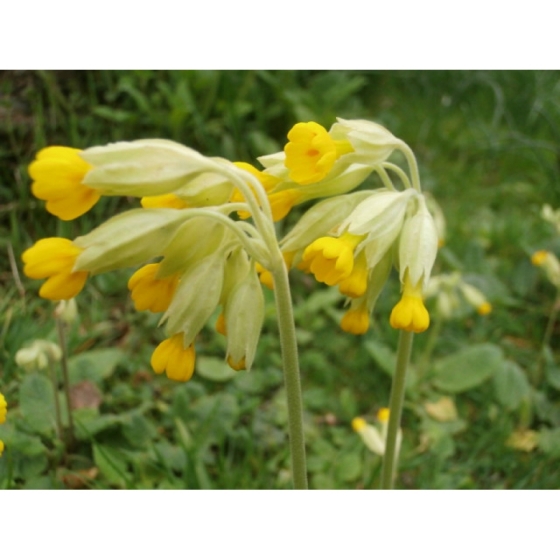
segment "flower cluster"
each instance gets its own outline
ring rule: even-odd
[[[340,292],[348,297],[349,307],[341,322],[342,329],[353,334],[364,334],[369,328],[370,315],[393,266],[398,270],[402,288],[402,297],[393,309],[390,318],[391,327],[420,333],[429,327],[429,315],[423,303],[423,293],[427,285],[438,248],[438,229],[422,193],[413,156],[407,145],[381,126],[367,121],[338,119],[329,132],[315,123],[298,123],[288,134],[289,142],[281,153],[259,158],[268,173],[281,179],[272,191],[273,195],[285,197],[288,204],[296,204],[318,197],[327,198],[308,210],[281,242],[282,250],[292,265],[314,275],[317,281],[339,288]],[[412,182],[402,169],[386,160],[397,149],[403,152],[411,164]],[[352,191],[374,172],[382,178],[384,189]],[[406,188],[402,191],[396,190],[387,171],[396,173]]]
[[[269,251],[272,221],[266,195],[258,197],[261,186],[249,170],[221,159],[208,158],[177,143],[161,140],[122,142],[80,151],[69,148],[55,147],[42,150],[30,167],[34,194],[47,201],[47,209],[65,221],[87,212],[102,196],[131,196],[140,198],[141,207],[113,217],[91,232],[73,240],[53,237],[40,240],[23,253],[24,273],[30,278],[46,280],[39,290],[40,297],[53,300],[66,300],[74,297],[82,290],[89,276],[124,267],[138,267],[127,282],[135,308],[164,314],[161,320],[166,326],[167,337],[154,351],[151,361],[154,371],[179,381],[187,381],[193,375],[195,359],[194,341],[217,307],[221,306],[221,332],[227,333],[227,360],[234,369],[251,368],[264,316],[264,301],[256,267],[258,262],[270,266],[274,258]],[[260,228],[229,218],[231,212],[251,214]]]
[[[420,187],[417,168],[411,149],[382,126],[368,121],[339,119],[329,131],[314,122],[296,124],[289,133],[284,151],[260,157],[262,171],[247,163],[207,157],[183,145],[167,140],[142,140],[115,143],[83,150],[59,146],[42,149],[29,168],[34,195],[45,201],[47,210],[63,220],[71,220],[87,212],[104,196],[138,197],[142,206],[113,217],[89,233],[73,240],[54,237],[39,240],[22,255],[26,276],[44,281],[38,294],[50,300],[68,300],[80,293],[90,276],[119,268],[136,267],[127,284],[136,310],[161,313],[167,337],[154,351],[150,362],[155,372],[185,382],[194,372],[196,336],[219,307],[216,330],[227,337],[227,361],[233,369],[251,368],[265,313],[261,283],[273,288],[273,272],[291,265],[313,274],[318,281],[337,287],[348,298],[349,308],[342,321],[344,331],[362,335],[368,329],[371,312],[393,266],[399,271],[403,294],[390,316],[392,327],[421,333],[429,326],[429,316],[422,301],[438,248],[438,231]],[[325,198],[310,208],[278,244],[273,223],[287,215],[294,206],[317,198]],[[385,185],[382,189],[353,191],[375,172]],[[399,149],[409,162],[410,176],[387,159]],[[389,174],[397,175],[405,190],[396,190]]]

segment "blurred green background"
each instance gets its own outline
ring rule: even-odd
[[[558,295],[541,270],[531,265],[530,256],[537,249],[560,251],[557,231],[540,217],[542,205],[560,206],[560,72],[534,71],[4,71],[0,73],[0,388],[9,402],[8,421],[0,429],[7,448],[0,462],[0,488],[290,488],[285,405],[272,294],[267,292],[267,315],[253,371],[235,374],[223,365],[224,341],[209,326],[197,340],[198,370],[189,384],[178,385],[150,373],[149,356],[162,337],[156,317],[134,311],[126,289],[130,269],[94,277],[78,297],[79,320],[69,332],[70,380],[96,396],[74,410],[78,442],[64,451],[53,430],[52,392],[45,372],[23,370],[14,363],[15,352],[37,339],[57,340],[51,303],[37,298],[38,282],[22,278],[20,254],[40,237],[77,237],[137,201],[104,198],[90,213],[66,224],[47,214],[43,204],[30,194],[27,166],[45,145],[66,145],[80,148],[138,138],[170,138],[213,156],[256,163],[256,157],[282,149],[289,129],[297,122],[313,120],[329,128],[336,117],[369,119],[382,124],[409,144],[417,156],[424,190],[435,196],[447,219],[447,234],[433,274],[459,272],[489,298],[494,312],[482,318],[465,306],[439,328],[416,337],[413,360],[417,366],[407,390],[398,488],[557,488],[560,483],[560,381],[556,320]],[[381,460],[367,449],[349,424],[359,414],[374,424],[377,409],[387,406],[397,334],[388,325],[388,314],[398,298],[399,280],[393,276],[375,309],[373,326],[366,336],[355,337],[339,330],[344,300],[334,291],[295,271],[292,280],[303,380],[310,479],[312,488],[376,488]],[[294,224],[305,207],[294,210],[279,228],[281,234]],[[442,416],[432,406],[450,398],[454,413]],[[435,318],[433,300],[426,303]],[[371,178],[366,187],[381,186]]]

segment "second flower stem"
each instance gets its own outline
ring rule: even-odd
[[[289,440],[291,455],[293,483],[295,489],[308,489],[305,443],[303,431],[303,407],[299,367],[296,337],[288,275],[283,261],[281,265],[272,271],[274,282],[274,288],[281,347],[288,408]]]
[[[397,459],[397,441],[401,418],[405,392],[406,376],[410,360],[413,338],[413,333],[402,330],[400,332],[397,353],[396,367],[392,385],[389,408],[390,412],[385,451],[383,459],[381,486],[382,489],[392,489]]]

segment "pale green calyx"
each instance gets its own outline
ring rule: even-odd
[[[75,239],[74,244],[79,247],[84,249],[77,258],[74,270],[79,271],[87,271],[94,274],[125,267],[141,264],[161,254],[179,226],[189,215],[189,210],[182,210],[159,208],[157,209],[138,209],[125,212],[108,220],[88,234]]]
[[[219,252],[210,255],[200,261],[196,261],[184,271],[169,307],[161,319],[160,324],[166,322],[166,333],[170,337],[180,332],[184,332],[184,346],[188,347],[194,340],[196,336],[204,326],[219,303],[222,288],[224,272],[224,255]]]
[[[204,172],[218,172],[223,165],[219,161],[203,156],[194,150],[173,141],[157,139],[120,142],[87,149],[81,152],[80,156],[94,167],[85,176],[83,183],[89,187],[98,189],[107,195],[152,196],[171,193],[185,186],[189,180]]]
[[[337,118],[337,123],[333,124],[329,132],[334,140],[345,140],[349,141],[354,149],[354,152],[342,156],[346,161],[354,163],[363,163],[369,165],[374,165],[382,162],[389,158],[394,149],[404,145],[404,142],[396,137],[384,127],[376,123],[365,120],[346,120],[341,118]]]
[[[224,306],[224,312],[227,336],[227,356],[230,364],[238,364],[249,370],[253,362],[264,318],[264,299],[261,286],[253,265],[248,269],[244,278],[238,280],[227,295]]]
[[[418,286],[421,281],[422,290],[426,287],[437,255],[438,243],[438,235],[434,221],[428,210],[423,196],[417,196],[417,209],[405,221],[400,235],[398,255],[400,278],[403,283],[407,274],[411,285]]]
[[[302,248],[306,247],[316,239],[325,235],[339,226],[341,222],[358,204],[371,195],[371,191],[356,191],[358,192],[333,197],[319,202],[306,212],[288,234],[281,241],[280,246],[283,251],[296,251]]]

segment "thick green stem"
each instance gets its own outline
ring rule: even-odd
[[[289,282],[286,268],[283,262],[272,270],[274,281],[274,289],[281,346],[288,410],[289,439],[291,454],[293,484],[295,489],[308,489],[305,444],[303,430],[303,406],[295,329]]]
[[[405,392],[406,376],[410,359],[413,339],[413,333],[401,330],[398,345],[396,366],[392,386],[389,408],[390,408],[390,413],[385,451],[383,461],[381,487],[383,489],[392,489],[397,458],[397,441],[401,418]]]

